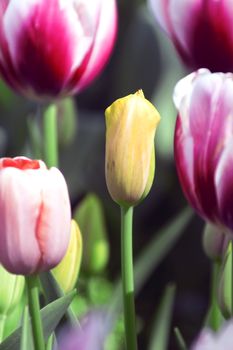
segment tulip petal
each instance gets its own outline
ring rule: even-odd
[[[41,170],[39,176],[45,179],[42,184],[42,191],[41,195],[42,197],[40,214],[38,218],[36,236],[39,243],[41,254],[41,259],[39,269],[42,270],[46,270],[55,266],[59,263],[65,254],[70,240],[70,232],[71,216],[68,193],[66,184],[64,178],[58,169],[52,167],[49,171],[45,170],[46,171]]]
[[[224,224],[233,231],[232,201],[233,195],[233,183],[232,179],[233,169],[233,156],[232,152],[233,146],[233,140],[231,140],[226,147],[223,152],[216,170],[215,179],[215,183],[217,191],[218,202],[221,218]],[[233,114],[231,119],[233,122]]]
[[[91,51],[86,64],[85,69],[78,67],[73,75],[69,85],[72,89],[73,93],[81,90],[89,84],[99,73],[102,69],[108,59],[113,47],[115,41],[117,26],[117,16],[116,5],[114,0],[99,0],[101,7],[99,17],[99,23],[95,37],[94,44]],[[77,86],[77,81],[80,83]],[[97,4],[99,2],[95,0]]]
[[[40,260],[40,251],[36,237],[34,233],[38,214],[38,208],[40,207],[41,199],[41,193],[40,185],[35,177],[30,175],[30,173],[35,170],[22,171],[12,167],[4,169],[0,173],[0,219],[1,223],[0,230],[0,261],[11,273],[25,274],[32,273]]]

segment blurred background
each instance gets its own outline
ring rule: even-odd
[[[156,105],[162,117],[156,136],[156,169],[154,185],[146,200],[135,209],[134,232],[134,250],[135,260],[142,253],[147,245],[154,240],[160,229],[169,224],[187,205],[178,181],[173,156],[173,137],[176,115],[172,100],[172,94],[175,83],[188,72],[179,60],[171,43],[156,23],[145,1],[135,0],[118,0],[119,24],[118,36],[114,51],[109,62],[101,76],[88,88],[72,100],[68,99],[59,104],[59,131],[60,167],[67,179],[74,213],[84,221],[82,214],[76,212],[89,192],[98,196],[103,216],[102,226],[109,251],[103,265],[98,271],[88,271],[88,267],[83,268],[77,286],[80,298],[76,306],[84,311],[88,303],[85,296],[86,290],[82,281],[86,279],[93,282],[89,286],[89,301],[98,304],[107,302],[114,285],[120,274],[120,245],[119,208],[112,202],[106,188],[104,172],[105,130],[104,110],[116,99],[143,89],[146,98]],[[194,215],[162,262],[156,266],[145,280],[137,295],[136,304],[139,328],[139,349],[149,349],[154,319],[160,300],[168,283],[175,283],[176,291],[168,350],[177,350],[173,329],[178,326],[189,345],[201,328],[208,305],[210,264],[202,249],[202,238],[203,222]],[[35,125],[40,123],[40,116],[35,114],[36,104],[14,94],[1,82],[0,105],[0,150],[1,156],[31,155],[31,142],[39,142],[41,135]],[[84,236],[84,261],[87,244]],[[104,252],[100,251],[99,255],[107,253],[105,248]],[[92,240],[90,231],[88,239]],[[98,231],[97,226],[92,229]],[[173,234],[171,229],[171,240]]]

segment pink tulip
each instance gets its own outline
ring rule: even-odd
[[[116,0],[22,0],[1,0],[0,5],[0,73],[5,80],[14,90],[31,98],[50,99],[72,94],[80,91],[92,81],[103,68],[112,50],[116,32]]]
[[[224,72],[233,71],[233,29],[232,25],[233,17],[233,9],[232,2],[228,0],[217,1],[215,0],[149,0],[152,10],[160,24],[172,41],[179,54],[185,63],[193,70],[200,68],[207,68],[213,71],[220,71]]]
[[[195,343],[191,348],[191,350],[232,350],[233,348],[233,320],[231,320],[226,323],[223,326],[220,330],[216,333],[208,329],[204,329],[199,336],[196,342]]]
[[[59,170],[55,168],[47,169],[44,163],[39,160],[33,160],[23,157],[15,158],[0,158],[0,262],[10,273],[27,275],[51,269],[59,263],[65,254],[68,246],[70,235],[71,212],[68,192],[66,183],[63,176]]]
[[[174,100],[179,113],[176,125],[174,145],[175,149],[175,159],[179,177],[184,193],[191,204],[202,217],[218,226],[221,232],[233,232],[233,128],[233,74],[214,73],[212,74],[207,70],[203,69],[189,75],[177,83],[174,94]]]

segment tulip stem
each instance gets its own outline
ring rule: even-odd
[[[42,323],[40,315],[39,295],[38,290],[38,277],[35,275],[30,275],[25,277],[26,281],[28,296],[29,312],[30,312],[32,327],[33,337],[35,350],[45,350],[45,346],[43,332]]]
[[[122,277],[123,292],[124,312],[125,333],[126,343],[126,350],[136,350],[137,348],[136,330],[135,313],[134,290],[133,262],[132,234],[133,208],[132,206],[127,208],[122,206],[121,209],[121,255]]]
[[[44,113],[43,124],[44,122],[44,159],[46,164],[49,168],[53,166],[58,166],[58,147],[57,126],[57,109],[55,104],[50,104],[47,108]]]

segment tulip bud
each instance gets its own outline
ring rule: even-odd
[[[160,120],[160,116],[157,110],[149,101],[145,99],[142,90],[140,90],[134,94],[117,100],[109,107],[105,110],[106,122],[106,151],[105,170],[107,186],[113,200],[122,205],[135,205],[147,195],[153,182],[155,165],[154,142],[155,131]]]
[[[4,268],[1,264],[0,267],[0,279],[1,283],[0,288],[0,315],[7,315],[11,313],[11,312],[17,305],[20,301],[22,297],[25,283],[25,280],[23,276],[14,275],[10,273],[6,270]]]
[[[74,216],[78,223],[83,234],[83,244],[84,248],[83,252],[82,267],[84,271],[91,274],[95,273],[99,273],[104,270],[108,262],[109,256],[109,243],[107,237],[107,233],[105,221],[104,214],[101,202],[97,196],[93,194],[88,194],[84,199],[79,205],[75,211]]]
[[[203,247],[206,254],[210,259],[215,260],[221,260],[224,255],[230,239],[229,235],[222,232],[220,230],[218,227],[211,224],[206,224],[205,227],[203,235]]]
[[[1,224],[0,229],[0,261],[5,268],[12,273],[25,275],[39,272],[49,270],[58,264],[66,253],[70,237],[70,233],[71,211],[68,190],[63,176],[59,170],[55,168],[47,169],[45,163],[39,160],[33,160],[23,157],[5,158],[0,159],[0,220]]]
[[[52,271],[56,279],[62,288],[64,292],[68,292],[72,290],[75,286],[79,273],[82,254],[82,238],[81,233],[77,224],[73,219],[71,222],[71,235],[69,245],[66,254],[62,260]]]

